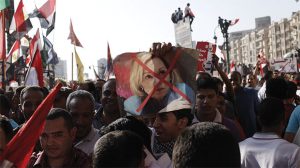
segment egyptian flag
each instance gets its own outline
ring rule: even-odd
[[[269,69],[268,66],[269,63],[268,62],[263,51],[261,50],[258,57],[260,64],[260,72],[261,76],[262,76],[267,73],[268,69]]]
[[[25,81],[25,85],[27,86],[31,86],[36,85],[42,87],[44,87],[43,74],[43,65],[41,56],[40,51],[38,48],[37,51],[36,51],[31,65],[28,70]]]
[[[30,15],[30,17],[38,17],[40,21],[41,25],[41,27],[47,29],[47,31],[46,35],[48,35],[54,28],[55,21],[55,17],[56,9],[55,11],[56,0],[48,0],[47,2],[42,5],[39,9],[37,7]]]
[[[113,74],[113,67],[111,55],[109,44],[109,43],[106,44],[108,45],[107,52],[107,64],[106,69],[104,75],[106,80],[108,80],[111,74]]]
[[[16,39],[20,39],[32,29],[32,25],[28,16],[26,15],[25,14],[24,7],[23,9],[24,5],[22,1],[23,0],[20,0],[19,4],[13,16],[13,18],[9,29],[9,33],[13,35]]]
[[[68,38],[69,39],[71,40],[71,44],[74,44],[76,46],[83,47],[76,35],[73,28],[72,22],[70,19],[70,32]]]
[[[56,0],[48,0],[45,4],[38,9],[39,13],[48,21],[47,33],[45,34],[47,35],[54,29],[55,19],[56,12],[55,8],[56,4]]]
[[[9,62],[13,63],[17,61],[19,59],[20,55],[20,41],[18,40],[16,40],[11,48],[10,52],[8,53],[6,57],[6,61]]]
[[[15,62],[17,62],[17,61],[20,57],[20,42],[18,39],[13,45],[10,51],[6,57],[6,79],[7,81],[14,80],[15,78],[15,64],[16,66]]]
[[[230,21],[230,26],[232,26],[236,24],[237,22],[238,24],[239,19],[235,19]]]
[[[261,76],[262,76],[268,72],[268,65],[267,61],[265,61],[263,60],[260,64],[260,72]]]
[[[16,80],[14,79],[16,79],[16,75],[18,72],[19,71],[26,67],[24,58],[25,57],[21,56],[17,59],[17,61],[13,63],[9,62],[5,62],[7,63],[6,70],[6,81]]]
[[[236,71],[235,62],[236,61],[232,60],[230,66],[230,72]]]
[[[54,99],[55,99],[56,95],[62,86],[62,84],[60,83],[55,86],[55,87],[48,95],[38,107],[35,111],[31,117],[21,128],[18,132],[13,138],[7,145],[3,152],[0,156],[0,163],[2,163],[1,167],[14,167],[23,168],[27,167],[29,161],[33,150],[35,145],[39,138],[39,137],[43,130],[46,118],[49,112],[52,107]]]
[[[26,63],[28,66],[31,61],[33,54],[34,56],[37,50],[41,51],[42,49],[42,44],[41,42],[39,29],[37,29],[37,31],[34,37],[31,39],[29,47],[29,54],[26,59]]]

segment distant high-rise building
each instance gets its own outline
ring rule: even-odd
[[[106,58],[102,58],[98,60],[97,63],[97,70],[96,71],[101,79],[104,79],[104,75],[107,63],[107,59]]]
[[[84,73],[84,78],[85,80],[89,79],[89,74],[88,73]]]
[[[244,36],[254,30],[252,29],[248,30],[245,30],[233,32],[229,33],[229,42],[232,41],[239,39],[240,39]]]
[[[55,71],[54,69],[55,73],[55,77],[57,78],[61,78],[66,80],[67,78],[67,64],[66,60],[61,60],[59,57],[59,62],[56,66],[55,64]]]
[[[255,20],[255,29],[236,32],[230,33],[229,39],[230,49],[230,58],[240,63],[249,64],[255,65],[257,61],[257,56],[263,54],[264,57],[270,61],[275,60],[282,59],[285,55],[295,51],[295,50],[299,48],[300,44],[298,41],[300,41],[300,11],[296,11],[298,12],[293,12],[291,18],[285,18],[278,21],[273,21],[271,24],[271,17],[269,16],[257,18]]]
[[[267,16],[263,17],[255,18],[255,29],[258,30],[265,28],[271,25],[271,18],[270,16]]]

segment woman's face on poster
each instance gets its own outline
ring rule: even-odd
[[[148,94],[150,94],[150,93],[155,86],[155,85],[161,80],[157,78],[152,74],[146,70],[144,68],[143,72],[143,76],[141,85],[143,90]],[[164,64],[161,59],[157,58],[154,58],[152,59],[146,63],[147,68],[148,67],[157,74],[158,74],[161,79],[167,72],[167,68]],[[165,84],[161,82],[158,86],[156,90],[152,96],[152,98],[159,100],[163,99],[164,96],[168,93],[169,89],[169,87]],[[170,75],[167,75],[165,79],[165,81],[170,82]]]

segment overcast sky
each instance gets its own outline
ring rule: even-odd
[[[49,39],[53,41],[54,47],[60,58],[68,61],[68,78],[71,79],[71,55],[73,48],[68,39],[70,18],[72,19],[74,29],[77,36],[81,42],[84,48],[78,48],[78,53],[85,67],[85,72],[89,73],[91,78],[94,78],[92,71],[87,67],[93,65],[97,66],[96,60],[107,57],[107,42],[109,42],[112,55],[113,58],[119,54],[126,52],[147,51],[153,42],[170,42],[175,45],[175,39],[174,26],[170,19],[172,12],[180,6],[183,10],[188,2],[191,8],[196,17],[192,26],[193,30],[192,37],[194,41],[213,41],[214,30],[218,23],[218,16],[227,19],[240,19],[239,23],[229,28],[229,32],[255,28],[255,17],[271,16],[271,21],[278,21],[284,18],[290,18],[292,12],[300,10],[300,3],[295,2],[295,0],[192,0],[188,1],[184,0],[84,0],[56,0],[56,25],[53,33],[49,35]],[[29,13],[34,5],[32,0],[24,0],[25,6]],[[223,42],[220,29],[216,29],[218,38],[218,45]],[[36,6],[41,6],[45,0],[35,0]]]

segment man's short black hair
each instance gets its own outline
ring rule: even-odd
[[[118,119],[108,125],[108,126],[101,130],[100,135],[101,136],[102,136],[110,132],[118,130],[128,130],[133,132],[140,136],[143,140],[144,144],[148,149],[150,152],[151,150],[151,135],[152,133],[150,129],[140,120],[139,120],[132,116],[126,116],[128,117],[120,118]]]
[[[217,84],[218,85],[223,85],[224,84],[222,80],[220,78],[216,77],[212,77],[213,79]]]
[[[273,78],[269,79],[266,83],[266,97],[274,97],[282,100],[286,98],[286,94],[288,86],[286,81],[282,78],[278,77],[279,78]]]
[[[240,167],[240,153],[239,146],[237,142],[229,130],[224,126],[220,124],[211,122],[202,122],[197,124],[196,124],[189,127],[182,132],[177,139],[173,151],[173,167],[177,168],[188,167]]]
[[[94,148],[93,159],[93,168],[104,167],[139,167],[142,162],[144,158],[143,146],[143,142],[141,138],[136,134],[130,131],[125,130],[121,131],[114,131],[107,134],[101,137],[96,143]]]
[[[23,96],[26,92],[33,91],[37,91],[42,93],[45,98],[45,94],[44,91],[41,87],[37,86],[27,86],[29,87],[24,87],[26,88],[22,89],[20,96],[20,102],[23,102]]]
[[[210,77],[211,78],[202,78],[198,77],[196,81],[197,83],[197,90],[199,91],[201,89],[210,89],[214,90],[218,95],[218,86],[214,79]]]
[[[62,87],[58,92],[56,96],[55,97],[54,103],[55,102],[57,102],[61,100],[62,99],[67,99],[70,94],[72,93],[72,89],[67,87]]]
[[[268,71],[264,74],[263,79],[267,81],[268,80],[272,78],[273,74],[273,72],[272,71]]]
[[[269,127],[267,128],[280,126],[280,124],[284,119],[284,105],[282,100],[277,98],[271,97],[269,98],[267,98],[262,101],[259,106],[259,118],[260,124],[264,127]]]
[[[116,79],[115,78],[111,78],[107,80],[103,85],[103,88],[107,83],[112,82],[116,82]]]
[[[182,109],[180,110],[172,111],[172,112],[175,116],[178,121],[180,119],[186,117],[188,120],[187,126],[191,125],[193,118],[192,109]]]
[[[71,100],[76,98],[83,99],[87,99],[91,101],[93,108],[94,110],[95,104],[95,100],[93,96],[90,92],[83,90],[77,90],[75,91],[70,94],[69,95],[66,102],[66,106],[67,110],[70,110],[70,102],[73,101]]]
[[[74,124],[72,118],[72,116],[68,113],[69,112],[65,110],[60,108],[52,108],[48,114],[46,120],[54,120],[59,118],[63,118],[64,120],[65,125],[68,130],[72,130],[70,129],[74,128]]]

